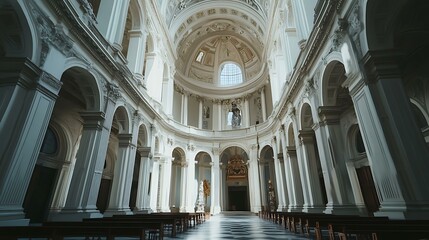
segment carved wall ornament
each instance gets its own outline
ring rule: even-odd
[[[174,140],[171,138],[167,138],[167,144],[171,146],[174,144]]]
[[[361,22],[360,19],[360,7],[359,3],[356,3],[349,17],[349,26],[348,30],[351,37],[356,47],[359,56],[362,56],[361,47],[359,36],[359,35],[362,31],[363,27]]]
[[[46,58],[50,50],[50,46],[54,47],[68,58],[75,55],[72,49],[73,47],[73,42],[70,37],[66,35],[61,25],[55,25],[47,15],[32,1],[30,2],[32,9],[31,13],[32,13],[38,24],[37,25],[42,43],[42,49],[39,60],[42,67],[46,60]]]
[[[40,80],[45,83],[47,84],[55,90],[57,91],[56,94],[58,93],[62,85],[62,82],[61,82],[53,76],[52,75],[48,73],[43,71],[40,77]]]
[[[227,176],[228,180],[233,179],[243,179],[247,178],[247,169],[246,165],[244,161],[241,157],[240,155],[235,155],[237,156],[233,156],[228,162],[227,171]]]
[[[107,91],[106,93],[107,97],[111,99],[115,102],[120,98],[121,98],[121,94],[119,88],[116,84],[110,83],[109,82],[106,86]]]
[[[187,144],[187,147],[188,151],[194,151],[195,150],[195,146],[191,144]]]
[[[90,24],[96,24],[98,23],[96,19],[98,19],[97,18],[93,10],[92,4],[87,1],[89,0],[78,0],[84,13],[87,19]]]
[[[304,90],[305,94],[304,92],[305,97],[309,97],[310,96],[314,93],[315,87],[314,78],[311,78],[307,81],[306,81],[305,85]]]
[[[345,34],[348,27],[348,22],[344,19],[340,18],[342,19],[338,19],[338,26],[334,33],[332,37],[332,46],[330,52],[337,51],[339,51],[339,49],[342,44],[343,43]]]

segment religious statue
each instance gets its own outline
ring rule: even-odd
[[[197,206],[196,212],[204,212],[204,190],[203,181],[201,181],[199,185],[198,193]]]
[[[269,204],[269,208],[271,212],[275,212],[276,210],[276,201],[274,188],[271,180],[268,180],[268,190]]]
[[[203,182],[203,187],[204,195],[205,203],[207,206],[207,199],[210,194],[210,182],[209,184],[208,180],[204,179]]]
[[[233,112],[231,123],[232,127],[237,127],[241,125],[241,117],[240,110],[236,105],[234,102],[232,105],[232,114]]]

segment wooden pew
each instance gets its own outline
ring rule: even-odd
[[[160,239],[163,239],[163,234],[162,232],[163,226],[161,222],[153,223],[146,222],[144,223],[139,222],[133,223],[125,222],[103,223],[93,221],[95,222],[47,222],[42,226],[16,226],[0,227],[1,239],[35,238],[45,238],[57,240],[61,240],[65,237],[105,237],[109,240],[113,240],[115,236],[125,236],[138,237],[142,240],[144,240],[146,235],[146,230],[153,229],[160,229],[159,233]]]
[[[113,217],[109,218],[102,218],[105,219],[113,219],[109,221],[115,221],[113,220],[114,218],[117,222],[119,220],[131,222],[136,221],[159,221],[163,223],[165,228],[166,224],[172,226],[171,231],[171,235],[172,237],[176,237],[177,233],[176,224],[182,222],[184,217],[176,214],[158,214],[151,213],[153,214],[146,214],[124,215],[114,215]]]
[[[337,226],[344,223],[356,224],[363,223],[385,223],[389,219],[386,217],[363,217],[352,215],[331,215],[325,214],[327,215],[315,218],[307,218],[305,225],[305,232],[306,236],[310,237],[312,236],[311,231],[312,229],[314,232],[315,240],[319,240],[323,238],[323,229],[327,234],[329,239],[331,240],[335,239],[335,231],[332,226]]]
[[[348,223],[338,223],[332,227],[334,231],[338,232],[338,235],[341,240],[346,240],[350,237],[354,235],[362,237],[370,238],[374,240],[404,239],[411,240],[425,239],[429,239],[429,220],[389,220],[383,223],[379,222]]]

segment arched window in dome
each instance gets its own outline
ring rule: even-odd
[[[220,80],[219,82],[220,86],[236,85],[241,83],[243,82],[243,78],[241,69],[237,64],[233,63],[226,63],[221,66]]]

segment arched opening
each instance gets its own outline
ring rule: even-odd
[[[127,187],[125,178],[129,173],[129,166],[128,161],[132,161],[128,158],[129,144],[131,141],[131,136],[129,124],[129,119],[127,110],[122,105],[116,109],[114,114],[110,133],[106,157],[105,169],[103,171],[97,202],[97,208],[103,213],[106,209],[113,212],[116,211],[126,211],[129,209],[124,209],[122,199],[128,199],[129,203],[129,195],[123,196],[130,193],[126,191]]]
[[[221,203],[223,211],[249,211],[250,207],[249,195],[249,191],[247,162],[249,158],[247,154],[242,148],[238,147],[229,147],[223,151],[220,156],[220,160],[222,164],[222,178],[221,191],[223,194],[222,203]]]
[[[30,219],[30,223],[41,223],[48,219],[49,210],[52,202],[56,183],[58,178],[58,175],[62,166],[65,155],[65,150],[60,148],[65,148],[66,146],[64,142],[60,142],[60,137],[56,130],[51,126],[49,126],[46,132],[39,155],[38,160],[32,174],[30,182],[24,201],[23,206],[26,218]]]
[[[195,158],[196,163],[195,174],[195,178],[197,183],[196,186],[198,186],[198,192],[196,202],[196,207],[198,211],[210,212],[211,206],[212,195],[211,191],[212,175],[212,160],[210,155],[206,152],[198,152]],[[203,191],[201,195],[201,190]],[[202,184],[202,188],[201,187]]]
[[[222,86],[231,86],[241,84],[243,81],[243,76],[242,71],[238,64],[231,62],[226,62],[220,66],[219,85]]]
[[[379,209],[380,203],[377,192],[371,168],[368,160],[366,151],[361,133],[357,124],[350,127],[348,136],[348,140],[350,159],[353,165],[353,169],[349,170],[351,175],[352,183],[352,189],[356,188],[356,186],[359,186],[359,193],[355,195],[356,203],[359,205],[362,201],[366,208],[367,212],[369,216],[373,216],[375,211],[376,213]],[[352,181],[357,177],[357,182]]]
[[[17,1],[11,1],[7,0],[1,3],[0,22],[0,30],[2,33],[0,36],[0,57],[24,57],[32,59],[33,55],[33,38],[31,35],[31,31],[24,14],[21,9]]]
[[[305,199],[305,206],[308,208],[303,211],[311,211],[314,209],[322,209],[328,202],[323,173],[321,165],[317,142],[313,127],[314,124],[312,114],[312,110],[309,104],[305,103],[302,107],[301,112],[301,129],[299,132],[299,137],[301,141],[302,161],[300,167],[302,182],[303,182],[304,192],[307,196]]]
[[[65,206],[72,180],[77,153],[80,147],[87,147],[80,145],[82,134],[84,121],[80,113],[99,108],[99,95],[95,80],[91,74],[85,70],[77,67],[73,67],[65,71],[60,79],[63,84],[53,110],[47,132],[39,154],[37,163],[32,175],[23,206],[31,222],[38,223],[48,220],[50,214],[59,211]]]
[[[276,180],[274,161],[273,150],[271,146],[266,146],[261,149],[259,161],[259,170],[261,182],[261,193],[262,203],[263,209],[273,212],[277,211],[278,203],[277,178]]]
[[[150,199],[149,198],[150,183],[151,169],[150,170],[151,162],[151,155],[150,153],[151,149],[148,145],[148,136],[145,124],[139,127],[137,144],[135,160],[133,174],[131,190],[130,195],[130,209],[138,212],[141,211],[146,211],[150,208],[149,203]]]
[[[288,211],[301,211],[304,203],[303,197],[303,193],[301,179],[301,175],[299,169],[295,136],[296,136],[293,127],[293,123],[290,123],[287,132],[287,148],[286,146],[287,152],[287,160],[285,164],[287,169],[289,173],[290,171],[291,176],[287,178],[287,185],[290,189],[289,190],[289,202]]]
[[[169,204],[171,212],[176,212],[183,211],[185,208],[184,193],[183,193],[186,174],[185,173],[185,165],[187,164],[186,157],[184,150],[180,148],[175,148],[172,153],[173,161],[172,160],[171,174],[170,195],[170,199]]]

